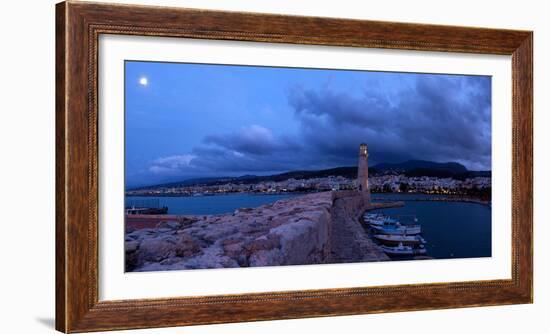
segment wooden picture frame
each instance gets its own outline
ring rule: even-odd
[[[67,1],[56,6],[56,329],[65,332],[78,332],[295,318],[526,303],[533,302],[533,214],[532,199],[533,177],[533,32],[523,31],[369,21],[198,10],[190,9],[104,4]],[[98,38],[101,34],[184,37],[189,38],[252,41],[374,48],[508,55],[512,56],[512,202],[512,246],[511,279],[371,287],[343,288],[214,296],[114,301],[98,301],[98,106],[97,102]]]

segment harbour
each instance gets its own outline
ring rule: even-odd
[[[258,195],[253,193],[219,194],[208,196],[186,196],[126,197],[126,243],[127,269],[141,271],[202,268],[334,263],[488,257],[491,253],[491,206],[469,201],[458,202],[456,195],[444,201],[441,195],[413,194],[407,191],[384,194],[370,192],[367,145],[360,144],[356,188],[348,190],[333,190],[321,192]]]
[[[399,220],[383,214],[366,212],[362,218],[363,227],[369,232],[371,237],[378,245],[383,252],[390,257],[410,257],[415,260],[417,255],[425,255],[426,251],[425,244],[428,242],[421,236],[422,230],[421,225],[417,224],[418,221],[416,217],[413,217],[415,224],[404,224]]]
[[[379,214],[398,221],[405,226],[417,224],[422,227],[418,237],[409,235],[400,239],[399,229],[387,234],[365,225],[364,217],[361,221],[369,236],[378,246],[398,247],[400,242],[405,246],[417,249],[421,243],[426,251],[407,250],[403,252],[419,253],[417,254],[398,254],[398,250],[384,249],[392,260],[405,260],[425,258],[443,259],[485,257],[491,257],[491,207],[472,202],[461,202],[454,199],[445,200],[439,195],[413,194],[372,194],[372,203],[367,213]],[[151,199],[158,208],[167,207],[167,214],[135,214],[126,216],[127,227],[138,228],[153,227],[163,221],[180,221],[189,215],[213,215],[231,213],[240,208],[252,208],[282,200],[301,196],[292,194],[276,195],[232,194],[205,197],[128,197],[126,202],[145,201],[150,205]],[[420,237],[426,242],[421,242]]]
[[[369,210],[363,215],[362,222],[369,235],[385,252],[392,260],[437,259],[491,257],[491,207],[468,201],[441,200],[442,196],[433,196],[422,194],[373,194],[373,201],[382,201],[386,203],[397,200],[405,204],[398,207],[388,207]],[[389,228],[384,229],[370,222],[374,221],[386,221]]]

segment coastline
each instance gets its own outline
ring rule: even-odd
[[[477,204],[491,207],[491,201],[484,200],[471,197],[463,197],[455,195],[426,194],[424,193],[373,193],[376,194],[392,194],[382,200],[387,201],[404,201],[402,202],[413,201],[417,202],[420,201],[447,202],[457,202]],[[402,198],[408,195],[424,195],[430,197],[418,198]],[[392,195],[401,196],[399,197],[389,197]],[[378,201],[378,198],[373,200]]]
[[[372,196],[381,195],[385,195],[389,196],[382,201],[430,201],[453,202],[460,202],[477,204],[491,207],[491,201],[470,197],[463,197],[459,195],[439,194],[432,194],[421,192],[412,192],[408,193],[396,192],[371,192]],[[311,192],[271,192],[267,193],[255,192],[235,192],[227,193],[205,194],[198,196],[183,194],[125,194],[125,198],[138,197],[157,197],[176,198],[183,197],[187,198],[200,197],[228,196],[239,195],[262,196],[279,195],[284,195],[299,196],[320,193],[323,191],[313,191]],[[414,196],[417,195],[422,195],[427,197],[419,198],[402,198],[400,197]],[[381,201],[378,199],[373,199],[376,201]],[[399,196],[397,197],[389,197],[391,196]]]

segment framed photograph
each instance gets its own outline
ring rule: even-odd
[[[526,303],[533,301],[532,200],[533,173],[532,98],[532,31],[523,31],[169,8],[65,1],[56,6],[56,328],[63,333],[387,312]]]

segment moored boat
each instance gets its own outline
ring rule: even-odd
[[[367,220],[371,220],[378,219],[384,217],[386,217],[382,214],[376,213],[365,213],[363,216],[364,219]]]
[[[376,220],[371,221],[370,224],[371,225],[382,226],[389,225],[393,225],[400,222],[392,218],[388,217],[384,217],[384,218]]]
[[[168,210],[168,207],[161,205],[159,199],[145,199],[143,200],[130,200],[126,201],[125,210],[125,215],[152,215],[167,214]]]
[[[372,229],[379,233],[389,235],[415,235],[421,233],[421,225],[402,225],[399,223],[393,223],[391,224],[375,225],[371,225]]]
[[[167,207],[155,208],[143,208],[131,207],[125,209],[126,215],[154,215],[165,214],[169,211]]]
[[[376,238],[376,239],[385,243],[395,245],[401,243],[404,245],[417,245],[426,243],[425,239],[419,235],[404,235],[382,234],[377,234],[373,236]]]
[[[377,216],[363,217],[365,218],[365,222],[372,226],[373,225],[379,226],[398,223],[398,221],[394,219],[387,216],[379,215]]]
[[[401,242],[399,245],[395,246],[387,246],[383,245],[379,247],[387,254],[392,255],[422,255],[426,253],[426,250],[423,245],[418,246],[420,247],[415,247],[404,245]]]

